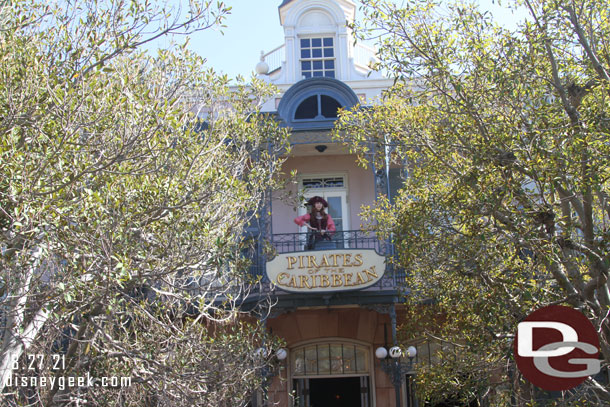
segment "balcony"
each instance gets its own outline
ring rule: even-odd
[[[331,240],[323,240],[316,242],[313,248],[308,247],[308,239],[312,236],[308,233],[273,234],[271,243],[276,253],[281,254],[301,251],[314,250],[351,249],[374,249],[381,255],[389,255],[389,246],[388,242],[378,239],[373,233],[360,230],[351,230],[349,231],[338,231],[332,234]]]
[[[376,253],[389,259],[392,257],[392,246],[388,241],[379,239],[374,232],[360,230],[334,231],[330,240],[321,240],[316,242],[314,247],[310,249],[310,233],[289,233],[275,234],[265,241],[264,239],[257,241],[257,247],[249,254],[253,261],[250,270],[253,276],[262,278],[262,291],[269,291],[274,288],[265,274],[267,262],[273,259],[276,255],[303,252],[312,252],[322,250],[331,252],[335,250],[375,250]],[[404,270],[397,270],[390,261],[386,261],[383,277],[374,285],[357,292],[362,293],[374,291],[394,291],[404,288],[405,274]],[[288,294],[278,290],[277,294]]]
[[[271,74],[280,69],[284,60],[285,62],[285,45],[283,44],[268,52],[263,54],[261,60],[268,64],[269,69],[268,73]]]
[[[377,62],[376,51],[374,48],[368,46],[358,42],[354,48],[354,63],[358,66],[367,70],[371,70],[371,65]]]

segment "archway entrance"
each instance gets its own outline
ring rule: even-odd
[[[353,343],[339,342],[331,342],[302,346],[291,351],[292,388],[295,392],[296,398],[294,405],[300,407],[371,407],[369,351],[367,347]]]

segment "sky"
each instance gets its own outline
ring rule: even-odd
[[[283,0],[224,0],[227,5],[232,7],[231,13],[224,22],[227,26],[222,33],[217,28],[197,33],[191,36],[189,46],[193,50],[206,59],[208,66],[233,78],[239,75],[249,78],[260,59],[261,51],[268,52],[283,44],[284,33],[279,21],[278,7]],[[509,25],[514,23],[518,17],[505,8],[500,8],[497,4],[497,0],[480,0],[481,7],[485,10],[489,10],[497,21]],[[357,10],[356,19],[360,15]]]

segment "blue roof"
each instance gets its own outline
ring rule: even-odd
[[[282,4],[277,8],[280,8],[289,3],[293,1],[294,0],[283,0]]]

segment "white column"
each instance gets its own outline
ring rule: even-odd
[[[337,73],[339,74],[338,79],[343,81],[347,81],[351,79],[349,73],[351,71],[350,66],[349,56],[347,50],[349,45],[348,40],[347,34],[344,32],[340,32],[338,35],[337,47],[336,47],[338,67],[339,69]]]
[[[285,27],[285,60],[285,77],[286,83],[295,83],[298,79],[298,73],[299,71],[297,61],[298,63],[297,48],[296,43],[297,39],[295,33],[294,27]]]

